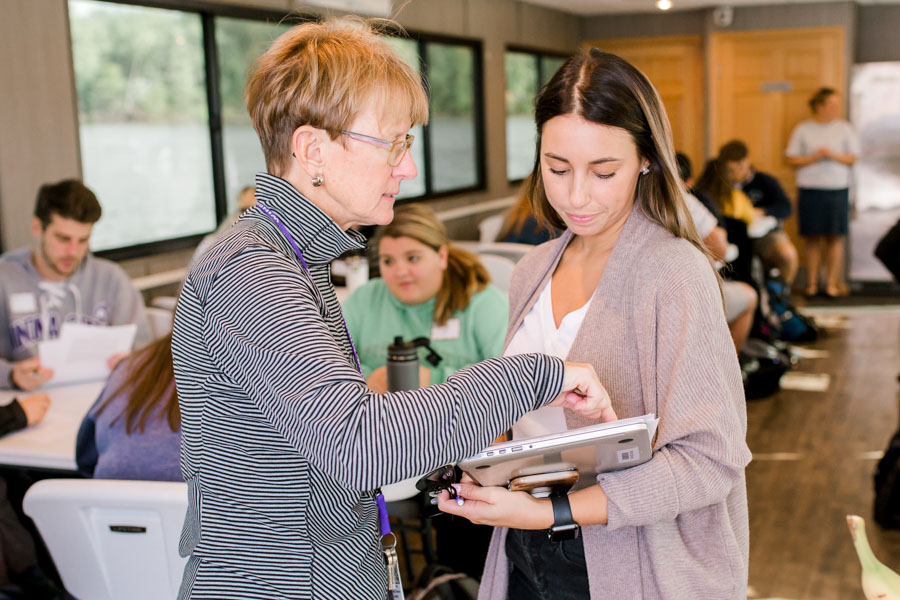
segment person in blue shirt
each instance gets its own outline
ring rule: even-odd
[[[171,333],[152,343],[133,355],[122,360],[115,367],[105,388],[82,422],[76,441],[76,462],[81,473],[87,477],[113,479],[183,481],[180,464],[181,420],[173,372],[171,342]]]

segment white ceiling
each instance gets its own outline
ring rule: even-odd
[[[613,13],[660,12],[656,7],[656,0],[523,0],[527,2],[585,16]],[[668,12],[679,10],[687,10],[724,5],[737,6],[770,5],[775,4],[798,4],[820,2],[824,0],[675,0],[671,0],[673,6]],[[896,3],[900,0],[857,0],[859,4],[887,4]]]

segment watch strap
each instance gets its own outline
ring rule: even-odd
[[[567,494],[554,494],[550,497],[552,505],[554,517],[554,523],[548,533],[549,537],[551,541],[559,541],[573,539],[577,538],[581,527],[575,522],[572,514],[570,502]]]

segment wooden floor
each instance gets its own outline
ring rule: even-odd
[[[748,402],[748,443],[755,457],[747,471],[751,537],[750,568],[750,598],[777,598],[813,600],[862,600],[859,566],[844,517],[854,513],[866,518],[868,536],[876,555],[883,562],[900,572],[900,531],[882,531],[871,518],[873,495],[872,473],[878,458],[900,422],[900,386],[897,379],[900,368],[900,306],[857,307],[834,307],[814,312],[827,327],[820,340],[807,346],[822,356],[803,359],[796,372],[829,375],[827,391],[783,390],[771,398]]]

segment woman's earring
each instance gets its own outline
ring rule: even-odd
[[[640,171],[641,175],[647,175],[649,172],[649,167],[645,167]]]
[[[315,187],[320,187],[323,185],[324,181],[322,176],[321,175],[317,175],[311,179],[312,185]]]

